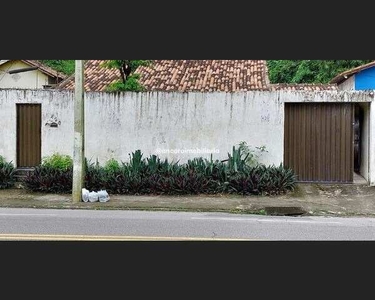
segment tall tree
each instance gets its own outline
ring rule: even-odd
[[[347,70],[372,61],[373,60],[269,60],[267,63],[269,71],[269,75],[271,83],[327,83],[337,75]]]
[[[40,60],[42,63],[56,70],[65,74],[70,75],[73,73],[74,73],[75,67],[75,60]]]
[[[105,62],[102,66],[107,68],[116,69],[120,70],[121,77],[121,81],[114,82],[107,87],[107,91],[143,91],[144,87],[139,83],[139,74],[134,74],[134,71],[140,66],[146,66],[150,65],[151,61],[149,60],[110,60]]]

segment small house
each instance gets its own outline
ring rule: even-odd
[[[0,88],[25,89],[39,89],[52,88],[62,81],[67,76],[62,73],[58,72],[47,66],[35,60],[0,60]]]

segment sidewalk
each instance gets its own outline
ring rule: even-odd
[[[355,185],[351,184],[343,185],[299,184],[295,191],[286,195],[269,197],[228,195],[224,196],[140,196],[110,195],[110,201],[105,203],[72,203],[71,195],[47,194],[29,192],[21,189],[0,190],[0,207],[56,208],[89,209],[127,209],[140,210],[207,211],[238,213],[281,215],[351,216],[362,216],[375,217],[375,188],[364,185]]]

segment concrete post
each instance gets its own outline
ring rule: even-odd
[[[84,187],[85,169],[85,164],[84,157],[85,159],[84,148],[84,69],[82,60],[75,60],[75,90],[74,113],[74,142],[73,165],[73,185],[72,194],[74,203],[80,202],[82,199],[82,188]]]
[[[375,104],[373,100],[370,104],[370,117],[369,124],[370,122],[369,135],[369,180],[370,186],[375,186]]]

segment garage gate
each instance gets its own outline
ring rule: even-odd
[[[353,150],[353,129],[354,115],[353,104],[349,103],[285,103],[285,110],[284,154],[284,164],[294,170],[298,177],[298,181],[303,182],[330,182],[349,183],[353,182],[354,163]]]

